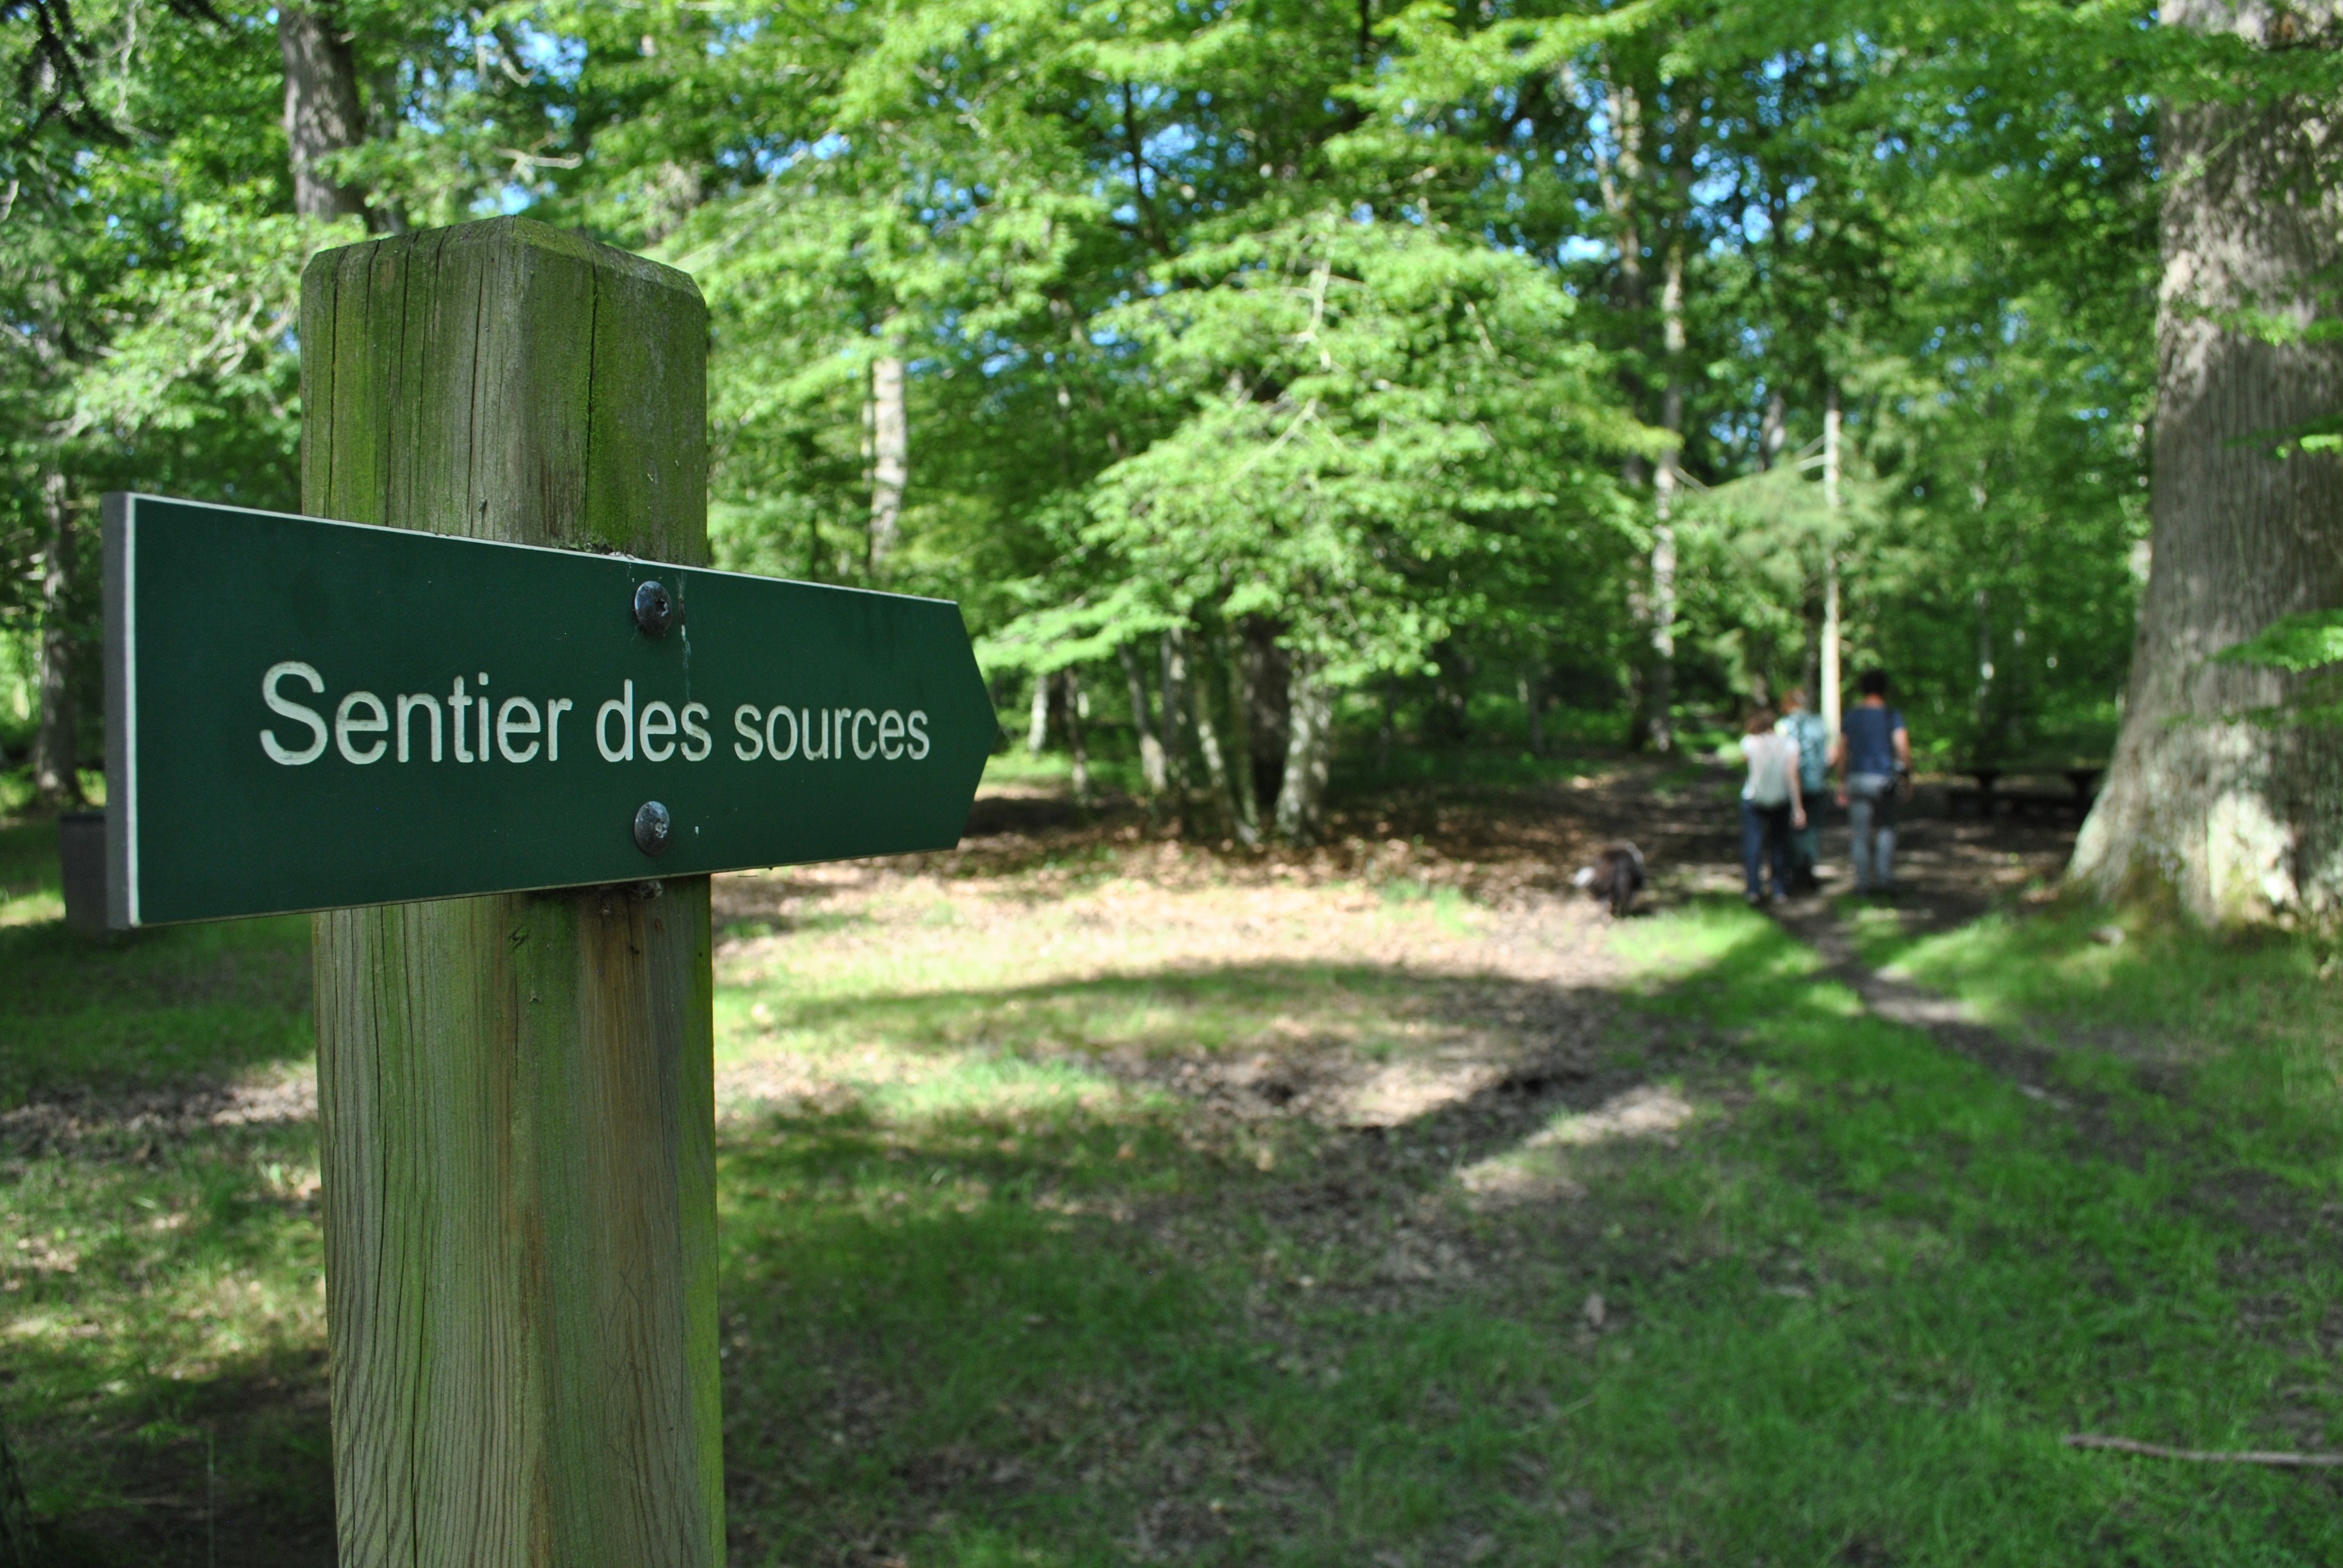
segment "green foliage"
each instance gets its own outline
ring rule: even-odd
[[[1672,421],[1682,477],[1674,691],[1694,723],[1755,690],[1812,679],[1825,550],[1845,586],[1848,667],[1889,666],[1923,749],[2004,758],[2104,746],[2132,640],[2157,279],[2155,103],[2328,91],[2331,51],[2264,51],[2154,24],[2152,5],[1856,1],[1828,6],[1514,0],[1491,6],[1118,4],[504,5],[471,12],[418,0],[343,0],[365,137],[327,163],[367,193],[376,228],[524,208],[689,267],[710,299],[712,533],[726,565],[957,597],[999,671],[1077,670],[1109,723],[1126,718],[1117,650],[1187,626],[1202,678],[1220,690],[1231,625],[1371,697],[1426,739],[1459,735],[1486,699],[1534,690],[1580,713],[1624,711],[1654,657],[1657,427]],[[283,506],[295,489],[292,288],[303,256],[357,231],[291,218],[273,12],[226,5],[216,23],[92,0],[75,7],[92,120],[40,119],[26,99],[4,153],[0,442],[0,619],[21,637],[36,618],[40,474],[65,471],[78,508],[116,483]],[[872,367],[905,365],[910,473],[892,554],[873,550]],[[1845,514],[1815,513],[1811,466],[1769,467],[1814,446],[1833,389],[1846,408]],[[30,59],[30,31],[0,30],[11,71]],[[1282,662],[1254,687],[1274,729]],[[2273,316],[2264,332],[2328,329]]]
[[[2273,622],[2254,637],[2223,649],[2215,656],[2218,662],[2258,665],[2293,672],[2309,671],[2343,662],[2343,611],[2319,611],[2287,616]]]

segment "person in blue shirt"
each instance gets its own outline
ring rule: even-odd
[[[1819,827],[1812,805],[1820,801],[1826,789],[1833,738],[1821,719],[1808,709],[1805,690],[1794,688],[1784,698],[1785,711],[1775,727],[1776,732],[1790,739],[1797,749],[1801,794],[1810,806],[1805,824],[1794,831],[1790,840],[1792,886],[1795,891],[1812,892],[1818,887]]]
[[[1859,682],[1861,700],[1843,716],[1841,734],[1834,745],[1832,760],[1842,779],[1837,802],[1848,809],[1855,888],[1857,894],[1886,894],[1894,891],[1893,863],[1899,794],[1909,777],[1910,741],[1902,714],[1887,705],[1888,678],[1883,670],[1865,671]]]

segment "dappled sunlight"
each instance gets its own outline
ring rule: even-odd
[[[1515,1147],[1497,1152],[1459,1169],[1456,1183],[1479,1207],[1493,1207],[1587,1196],[1587,1171],[1572,1170],[1567,1152],[1620,1141],[1654,1140],[1674,1149],[1676,1132],[1695,1118],[1695,1109],[1672,1085],[1645,1084],[1614,1094],[1589,1111],[1563,1111]]]
[[[1694,1109],[1671,1086],[1644,1085],[1612,1097],[1594,1111],[1582,1113],[1564,1113],[1529,1141],[1530,1147],[1586,1147],[1616,1139],[1660,1138],[1672,1142],[1668,1136],[1692,1120]]]
[[[28,892],[14,894],[0,892],[0,928],[25,926],[63,920],[65,914],[62,893],[46,889]]]

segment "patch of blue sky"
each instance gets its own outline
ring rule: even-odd
[[[588,54],[586,43],[579,38],[542,29],[524,19],[514,24],[515,48],[521,68],[531,73],[544,73],[564,86],[573,85],[582,74]]]

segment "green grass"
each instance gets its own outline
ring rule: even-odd
[[[749,940],[719,970],[719,1065],[812,1064],[829,1088],[791,1111],[728,1121],[719,1147],[728,1482],[737,1562],[789,1563],[896,1559],[924,1568],[1182,1563],[2324,1563],[2343,1560],[2343,1516],[2330,1476],[2161,1462],[2061,1447],[2078,1429],[2206,1447],[2325,1447],[2338,1410],[2335,1020],[2317,949],[2291,940],[2230,946],[2147,929],[2111,947],[2089,910],[1990,920],[1926,940],[1867,923],[1865,951],[1971,1003],[2009,1042],[1975,1054],[1870,1016],[1775,924],[1723,905],[1623,927],[1627,977],[1568,1103],[1489,1097],[1373,1136],[1210,1114],[1179,1075],[1302,1050],[1382,1063],[1447,1047],[1537,991],[1355,964],[1247,961],[1038,976],[985,949],[948,899],[910,910],[930,944],[910,951],[865,907]],[[307,1060],[304,925],[261,921],[82,947],[29,900],[55,883],[31,829],[0,829],[0,1103],[114,1105],[71,1139],[0,1123],[0,1402],[44,1509],[106,1561],[200,1563],[206,1434],[228,1514],[221,1563],[329,1560],[312,1125],[142,1127],[119,1110],[226,1078],[265,1081]],[[1484,1210],[1465,1202],[1458,1171],[1533,1157],[1584,1187],[1584,1198]],[[1666,1137],[1594,1139],[1585,1112],[1622,1089],[1667,1090],[1694,1111]],[[1497,917],[1451,894],[1393,885],[1372,918],[1468,930]]]

